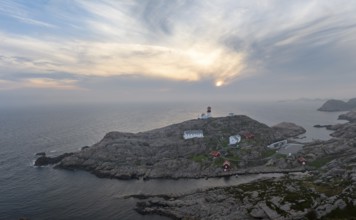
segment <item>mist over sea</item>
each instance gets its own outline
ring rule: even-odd
[[[340,113],[320,112],[316,110],[322,105],[323,101],[295,101],[293,102],[267,102],[263,103],[243,102],[191,103],[132,103],[88,105],[25,107],[12,107],[0,106],[0,219],[18,219],[23,216],[33,219],[167,219],[159,216],[141,216],[134,211],[136,200],[121,198],[126,195],[141,193],[151,194],[169,192],[175,192],[180,193],[213,186],[233,185],[236,181],[249,181],[248,178],[226,180],[222,179],[194,180],[152,180],[145,182],[138,180],[124,181],[108,179],[100,179],[86,172],[58,170],[51,167],[44,167],[36,168],[32,166],[36,152],[45,152],[49,155],[57,155],[67,152],[77,151],[82,147],[96,143],[109,131],[139,132],[161,127],[195,118],[205,111],[207,106],[211,106],[213,117],[226,116],[230,113],[246,115],[270,126],[284,121],[293,122],[308,130],[303,141],[309,141],[315,139],[328,140],[330,132],[322,128],[312,128],[316,124],[335,124],[344,122],[336,120]]]

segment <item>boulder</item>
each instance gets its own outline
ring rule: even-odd
[[[260,219],[264,219],[268,217],[267,216],[264,211],[260,208],[258,207],[256,207],[252,209],[250,213],[250,215],[254,218]]]

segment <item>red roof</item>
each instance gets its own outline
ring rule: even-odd
[[[220,157],[221,153],[220,155],[220,152],[216,151],[212,151],[210,154],[211,156],[216,157]]]
[[[254,138],[254,134],[250,132],[247,132],[243,133],[243,136],[247,139],[249,139]]]
[[[226,160],[225,160],[223,164],[224,171],[228,171],[226,170],[230,169],[230,162]]]

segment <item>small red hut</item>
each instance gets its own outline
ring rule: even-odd
[[[299,156],[297,160],[300,164],[305,165],[306,163],[306,159],[304,157],[300,156],[300,158]]]
[[[223,164],[223,168],[225,172],[229,170],[231,167],[231,165],[229,161],[225,160]]]
[[[209,154],[213,157],[216,158],[221,156],[221,155],[219,151],[213,151]]]
[[[248,140],[253,139],[254,138],[254,134],[250,132],[244,132],[243,135],[244,138]]]

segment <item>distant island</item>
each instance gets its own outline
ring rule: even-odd
[[[341,100],[331,99],[326,101],[318,110],[321,111],[331,112],[342,111],[349,111],[355,109],[356,109],[356,98],[353,98],[346,102]]]
[[[208,116],[149,131],[137,133],[109,132],[100,142],[89,147],[83,147],[81,151],[62,155],[54,158],[47,157],[45,153],[40,153],[35,165],[55,164],[55,168],[89,171],[99,177],[123,179],[141,179],[148,180],[154,178],[209,178],[214,177],[237,178],[241,175],[268,173],[283,173],[282,177],[268,178],[243,184],[226,187],[217,187],[185,194],[169,194],[151,195],[141,194],[124,196],[138,199],[135,210],[142,215],[157,214],[176,219],[338,219],[349,219],[356,216],[356,112],[349,113],[339,116],[350,121],[333,127],[332,139],[325,141],[312,141],[292,153],[293,142],[291,138],[303,133],[305,129],[292,123],[282,123],[271,127],[243,115],[235,115],[213,118]]]

